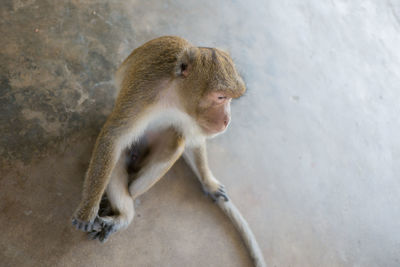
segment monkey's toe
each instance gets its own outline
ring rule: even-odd
[[[89,239],[91,240],[95,240],[99,238],[101,233],[101,231],[91,231],[93,232],[88,232],[87,234]]]
[[[103,243],[107,241],[109,237],[112,233],[116,232],[116,228],[115,225],[106,225],[101,232],[99,237],[99,241]]]

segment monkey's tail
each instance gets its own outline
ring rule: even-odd
[[[240,234],[248,250],[253,262],[256,267],[267,267],[265,262],[261,251],[253,233],[252,232],[248,224],[243,217],[231,200],[226,201],[222,198],[218,198],[217,203],[221,209],[232,222],[237,230]]]

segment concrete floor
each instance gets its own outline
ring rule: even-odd
[[[0,201],[0,266],[250,266],[250,261],[235,230],[214,204],[202,194],[199,184],[183,161],[179,161],[157,185],[137,201],[135,222],[125,231],[115,235],[105,244],[87,240],[84,234],[71,228],[70,218],[80,198],[82,182],[96,135],[111,109],[115,93],[111,81],[113,72],[132,49],[157,36],[171,34],[181,36],[200,46],[216,46],[229,50],[248,85],[248,95],[233,104],[233,121],[227,133],[209,142],[210,164],[216,176],[225,184],[230,195],[253,229],[269,266],[400,266],[400,119],[400,5],[398,1],[341,1],[323,2],[314,0],[250,1],[154,1],[2,0],[0,7]]]

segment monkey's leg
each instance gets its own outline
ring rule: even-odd
[[[218,197],[222,197],[226,201],[228,201],[228,197],[224,187],[214,176],[209,168],[207,159],[206,146],[205,141],[198,146],[189,148],[185,151],[184,156],[185,160],[193,170],[200,181],[206,194],[209,194],[214,201],[218,199]]]
[[[93,240],[98,238],[101,242],[105,242],[112,233],[125,228],[130,224],[134,216],[134,204],[128,189],[128,176],[126,160],[128,151],[124,151],[121,155],[117,163],[112,172],[111,178],[106,190],[108,200],[109,200],[114,215],[111,216],[97,217],[96,220],[101,226],[101,231],[93,231],[88,234]]]
[[[172,129],[169,129],[158,136],[155,140],[150,141],[150,151],[138,174],[136,179],[129,185],[129,190],[132,197],[134,199],[144,193],[152,187],[172,166],[181,155],[184,149],[184,141],[183,137]]]

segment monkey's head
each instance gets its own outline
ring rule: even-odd
[[[195,118],[205,135],[212,136],[225,131],[231,121],[230,104],[232,99],[242,96],[246,90],[245,84],[238,73],[232,60],[228,53],[215,48],[201,47],[189,47],[179,56],[175,72],[181,83],[181,93],[187,101],[185,107],[188,114]]]

